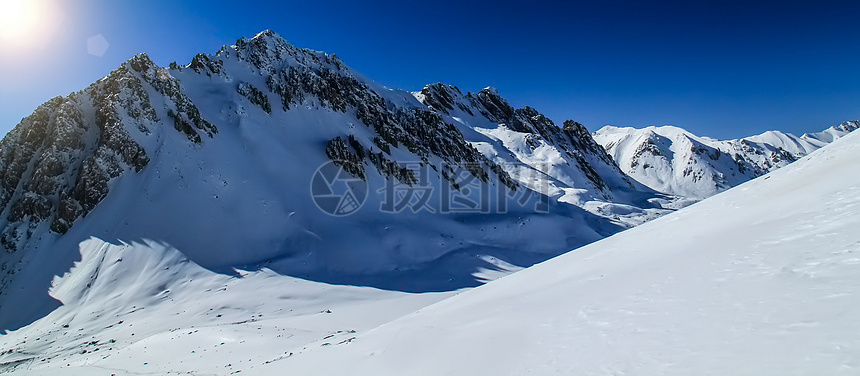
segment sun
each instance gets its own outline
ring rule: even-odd
[[[19,54],[32,52],[43,49],[51,42],[51,38],[55,37],[60,28],[63,19],[59,4],[54,0],[0,0],[0,47],[6,50],[4,55],[10,53]]]
[[[0,0],[0,37],[5,42],[12,42],[24,38],[37,32],[39,25],[39,15],[44,10],[40,9],[44,2],[31,0]]]

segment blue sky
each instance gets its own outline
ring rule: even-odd
[[[264,29],[273,29],[297,46],[334,53],[358,71],[389,87],[416,90],[433,81],[449,83],[471,92],[493,85],[517,107],[531,105],[558,123],[572,118],[595,130],[606,124],[634,126],[673,124],[698,134],[720,138],[736,138],[775,129],[801,134],[860,117],[860,6],[848,1],[623,1],[619,0],[539,1],[280,1],[148,1],[67,0],[51,5],[62,15],[50,37],[28,42],[30,48],[0,48],[0,129],[4,134],[46,99],[85,88],[135,54],[146,51],[160,66],[175,61],[184,65],[198,52],[212,53],[242,36],[249,37]],[[87,37],[101,33],[111,45],[102,58],[87,54]]]

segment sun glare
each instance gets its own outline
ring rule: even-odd
[[[12,40],[24,37],[28,34],[33,32],[37,25],[39,9],[39,5],[36,1],[28,0],[0,0],[0,34],[2,34],[4,40]]]
[[[57,28],[59,20],[57,8],[48,0],[0,0],[0,41],[4,46],[37,47],[46,43],[51,31]]]

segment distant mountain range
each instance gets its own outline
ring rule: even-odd
[[[691,198],[705,198],[789,164],[860,127],[860,121],[848,121],[817,133],[809,133],[799,136],[777,131],[769,131],[759,135],[733,140],[719,140],[697,136],[683,129],[670,126],[637,128],[606,126],[593,133],[595,140],[604,147],[623,171],[637,181],[659,192]]]

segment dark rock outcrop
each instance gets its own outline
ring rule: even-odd
[[[163,110],[172,121],[175,128],[197,143],[202,142],[201,135],[212,137],[218,130],[201,117],[199,111],[182,92],[178,81],[165,70],[157,67],[146,55],[140,53],[109,75],[81,92],[50,100],[25,119],[0,142],[0,204],[3,215],[0,242],[8,251],[17,251],[39,225],[48,224],[51,232],[66,233],[79,218],[86,216],[109,194],[109,182],[127,172],[139,172],[149,163],[150,157],[139,141],[149,135],[162,121],[146,86],[167,97]]]

